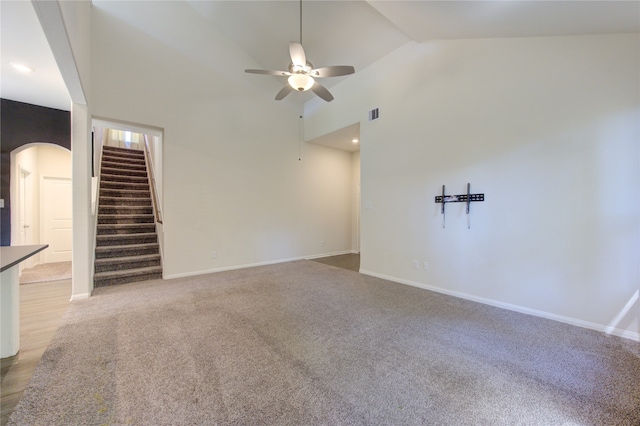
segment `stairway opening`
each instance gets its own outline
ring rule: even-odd
[[[92,209],[96,222],[94,274],[94,288],[131,282],[162,278],[163,272],[162,167],[162,130],[157,129],[102,120],[93,119],[93,169]]]
[[[102,155],[98,204],[98,221],[96,239],[94,287],[111,285],[162,278],[162,267],[151,192],[144,151],[103,145]]]

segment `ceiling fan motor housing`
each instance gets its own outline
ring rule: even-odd
[[[310,75],[313,69],[313,65],[308,61],[306,61],[306,66],[298,65],[291,63],[289,66],[289,70],[292,75],[289,77],[288,81],[292,88],[298,91],[305,91],[310,89],[313,85],[315,81],[313,79]]]
[[[308,74],[313,70],[313,66],[308,60],[304,66],[300,65],[296,65],[292,63],[289,66],[289,72],[293,74],[297,74],[301,73],[304,74]]]

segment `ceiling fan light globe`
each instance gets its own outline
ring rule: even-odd
[[[306,91],[310,89],[314,84],[313,78],[305,74],[294,74],[289,77],[288,80],[289,85],[294,89],[300,91]]]

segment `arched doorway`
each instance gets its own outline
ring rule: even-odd
[[[48,249],[24,263],[24,267],[29,268],[42,263],[71,262],[72,252],[72,241],[71,152],[67,149],[51,143],[36,142],[23,145],[11,152],[11,186],[10,191],[13,208],[11,210],[11,245],[50,244]]]

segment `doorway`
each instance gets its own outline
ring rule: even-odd
[[[161,258],[164,259],[164,238],[163,195],[163,130],[141,124],[125,123],[103,119],[92,119],[92,125],[94,178],[97,186],[100,172],[103,147],[109,146],[144,151],[152,184],[152,194],[156,218],[156,228]],[[92,203],[98,204],[98,195],[96,190],[92,197]]]
[[[20,273],[26,268],[31,269],[42,263],[61,262],[71,262],[71,214],[72,208],[71,185],[71,152],[67,149],[50,143],[29,143],[11,152],[11,186],[10,190],[11,210],[11,245],[50,244],[48,248],[20,265]]]

